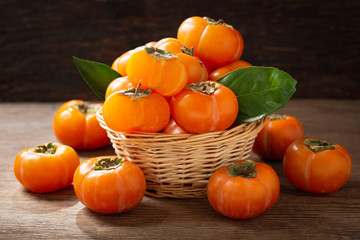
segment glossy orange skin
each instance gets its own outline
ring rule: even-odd
[[[204,63],[213,69],[221,67],[239,59],[241,56],[243,51],[244,45],[243,39],[241,35],[236,29],[223,25],[208,24],[205,19],[197,16],[186,19],[178,28],[177,37],[184,45],[190,48],[194,46],[194,55],[199,57]]]
[[[348,151],[342,146],[336,143],[336,148],[331,150],[327,150],[315,153],[310,150],[303,142],[305,138],[301,138],[292,143],[287,150],[284,157],[283,166],[285,175],[288,180],[293,186],[306,192],[319,193],[331,193],[340,189],[348,180],[351,174],[352,168],[352,159]]]
[[[127,90],[133,87],[134,87],[130,81],[129,82],[128,77],[120,77],[115,79],[108,85],[105,96],[105,100],[106,99],[113,93],[117,91],[123,90]]]
[[[115,60],[112,64],[111,68],[119,73],[120,73],[121,76],[127,76],[126,72],[126,68],[128,61],[132,55],[134,53],[144,48],[144,46],[141,46],[134,49],[128,51],[124,53],[117,58]],[[150,42],[146,44],[144,45],[146,46],[153,46],[157,43],[155,42]]]
[[[268,165],[264,163],[256,162],[256,167],[257,175],[253,178],[247,178],[239,176],[232,177],[227,174],[229,167],[219,169],[212,174],[209,180],[207,188],[207,193],[208,199],[212,207],[218,212],[227,217],[235,219],[249,219],[257,216],[273,207],[278,198],[280,190],[280,185],[278,177],[275,171]],[[238,161],[236,162],[240,163],[243,161]]]
[[[264,126],[257,136],[254,143],[253,148],[253,152],[263,158],[271,160],[282,160],[284,156],[286,150],[291,143],[300,138],[304,137],[303,127],[299,120],[291,116],[286,116],[286,118],[282,119],[273,120],[267,119]]]
[[[128,161],[124,161],[120,166],[110,170],[94,170],[92,169],[94,165],[101,157],[89,159],[81,163],[75,171],[73,183],[75,193],[80,202],[93,211],[103,214],[109,214],[122,213],[130,210],[136,207],[141,202],[146,190],[146,183],[144,175],[140,168],[136,165]]]
[[[253,65],[243,60],[238,60],[233,62],[232,62],[211,72],[210,76],[209,74],[209,79],[215,81],[222,77],[223,76],[237,69],[248,67],[250,67]]]
[[[53,122],[53,129],[56,136],[59,141],[63,144],[68,145],[77,150],[84,149],[96,149],[104,146],[109,143],[109,139],[106,132],[99,124],[96,118],[96,113],[92,113],[84,114],[77,109],[74,105],[78,104],[82,104],[85,102],[81,100],[72,100],[63,104],[57,111],[54,117]],[[101,107],[103,105],[100,103],[92,103],[93,106]]]
[[[172,96],[180,92],[184,88],[188,81],[188,76],[186,67],[180,59],[175,57],[170,59],[157,59],[149,54],[145,50],[141,50],[133,54],[129,61],[127,65],[126,71],[128,75],[129,81],[135,86],[141,84],[143,88],[148,88],[154,90],[164,96]]]
[[[14,166],[14,173],[18,181],[27,189],[33,192],[39,193],[52,192],[68,187],[72,182],[74,173],[79,163],[79,158],[75,150],[68,146],[56,143],[56,151],[54,154],[42,153],[37,153],[34,148],[27,148],[18,153],[15,159]]]
[[[174,120],[175,119],[171,119],[169,123],[162,132],[168,134],[188,134],[188,132],[187,132],[178,125]]]
[[[224,130],[231,126],[237,117],[238,109],[238,103],[235,94],[228,88],[220,84],[220,86],[211,96],[203,93],[185,89],[175,96],[172,99],[170,104],[172,116],[176,123],[187,132],[197,134]]]
[[[142,98],[136,99],[124,95],[118,92],[111,95],[105,100],[103,108],[103,118],[108,127],[115,131],[122,132],[156,132],[160,131],[166,127],[170,119],[170,110],[169,105],[166,99],[156,92],[153,92],[148,96]]]
[[[126,69],[127,64],[132,54],[142,49],[143,49],[143,47],[139,47],[134,49],[133,49],[126,52],[121,55],[117,58],[116,58],[111,67],[112,69],[116,71],[122,76],[127,76]]]
[[[117,58],[116,58],[112,64],[111,68],[116,71],[122,76],[127,76],[126,71],[126,66],[129,59],[135,51],[135,48],[124,53]]]
[[[160,40],[156,43],[154,47],[157,48],[159,48],[163,50],[172,52],[175,56],[176,55],[183,53],[182,48],[184,46],[178,39],[169,37],[168,38],[164,38]]]
[[[155,45],[155,47],[163,50],[172,52],[175,55],[183,62],[186,67],[188,75],[188,80],[187,84],[189,84],[208,80],[208,72],[204,65],[196,58],[192,56],[185,53],[183,53],[182,48],[184,46],[178,39],[172,38],[165,38],[161,40]]]

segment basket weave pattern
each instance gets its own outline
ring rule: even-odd
[[[261,129],[265,122],[265,118],[251,123],[242,124],[225,131],[212,132],[203,134],[174,134],[152,133],[128,133],[116,132],[109,128],[105,123],[102,116],[102,108],[97,113],[97,118],[100,124],[107,132],[117,155],[138,165],[142,170],[146,178],[147,190],[146,194],[155,197],[190,198],[202,198],[206,197],[206,186],[209,178],[213,172],[222,167],[224,167],[237,160],[249,158],[256,135]]]

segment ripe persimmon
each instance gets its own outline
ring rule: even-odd
[[[106,131],[101,127],[96,117],[96,111],[104,105],[101,103],[92,103],[81,100],[72,100],[63,104],[57,111],[53,120],[53,129],[56,136],[60,143],[70,146],[76,150],[83,149],[96,149],[104,146],[108,144],[110,140],[107,135]]]
[[[144,49],[134,53],[129,59],[126,70],[129,80],[134,86],[142,85],[142,87],[154,90],[164,96],[172,96],[180,92],[184,88],[188,81],[188,76],[186,68],[182,61],[170,52],[152,47],[146,47]]]
[[[166,127],[170,119],[170,109],[167,100],[159,94],[149,89],[143,90],[139,90],[140,84],[136,89],[132,88],[128,90],[119,91],[112,94],[105,100],[103,108],[103,117],[105,122],[108,127],[115,131],[122,132],[157,132]]]
[[[193,84],[187,85],[185,89],[171,99],[171,107],[172,117],[181,128],[190,133],[196,133],[194,134],[225,130],[232,125],[236,118],[238,113],[238,104],[237,99],[232,90],[219,83],[211,81],[206,81]]]
[[[227,24],[222,19],[216,21],[207,17],[203,17],[194,16],[196,17],[191,17],[182,22],[182,23],[178,29],[177,38],[188,48],[194,48],[194,55],[199,57],[205,64],[213,69],[218,68],[237,60],[241,57],[244,46],[244,42],[240,33],[232,26]]]

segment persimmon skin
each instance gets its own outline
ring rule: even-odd
[[[116,71],[122,76],[124,77],[127,76],[126,69],[127,64],[129,60],[133,53],[137,52],[137,51],[141,50],[146,46],[153,46],[157,43],[155,42],[148,42],[145,46],[141,46],[134,49],[128,51],[124,53],[117,58],[116,58],[112,64],[111,68]]]
[[[189,84],[208,80],[208,72],[205,66],[195,57],[183,52],[183,50],[182,50],[184,46],[178,39],[174,38],[164,38],[157,42],[157,43],[154,47],[167,51],[171,52],[179,58],[184,64],[187,70],[188,76],[188,80],[187,84]]]
[[[188,77],[186,68],[183,62],[179,58],[175,57],[164,59],[158,59],[147,53],[146,50],[142,50],[133,54],[129,60],[126,70],[129,80],[136,87],[139,83],[145,88],[151,89],[166,97],[173,96],[180,92],[184,88],[188,81]]]
[[[185,89],[173,97],[170,104],[172,116],[178,125],[186,131],[193,134],[197,134],[224,130],[231,126],[237,117],[238,109],[238,104],[236,96],[230,89],[219,83],[219,87],[213,94],[209,95],[187,89]]]
[[[115,131],[122,132],[156,132],[160,131],[166,127],[170,119],[170,108],[166,99],[158,93],[153,92],[148,96],[142,98],[134,99],[119,92],[115,92],[105,100],[103,108],[103,117],[105,122],[108,127]]]
[[[100,148],[108,144],[110,140],[107,135],[106,131],[100,126],[96,118],[96,112],[88,113],[83,113],[78,110],[75,106],[85,104],[95,108],[99,108],[104,104],[100,103],[88,103],[82,100],[70,100],[59,107],[53,119],[53,129],[56,136],[59,141],[63,144],[68,145],[77,150],[86,149],[95,149]]]
[[[267,118],[263,128],[258,134],[256,138],[253,147],[253,152],[262,158],[270,160],[283,160],[284,155],[286,150],[292,142],[305,136],[302,125],[300,121],[294,117],[287,115],[286,114],[285,118],[271,120]]]
[[[280,183],[276,173],[269,165],[255,161],[257,174],[254,178],[249,178],[238,176],[229,176],[228,173],[229,167],[219,169],[212,174],[209,180],[207,190],[207,195],[211,206],[218,212],[227,217],[235,219],[246,219],[253,218],[267,211],[274,206],[279,196],[280,190]],[[235,161],[239,164],[245,160]]]
[[[176,56],[184,63],[186,67],[188,75],[188,79],[187,84],[195,83],[208,80],[208,72],[204,65],[197,59],[195,57],[188,55],[184,53],[181,53]]]
[[[217,69],[213,70],[209,76],[209,79],[215,81],[227,74],[237,69],[248,67],[250,67],[253,65],[243,60],[237,60]]]
[[[56,147],[56,152],[53,154],[36,152],[34,148],[27,148],[18,153],[14,162],[14,173],[18,181],[27,189],[33,192],[40,193],[53,192],[70,186],[73,180],[73,176],[76,169],[79,164],[79,158],[75,150],[68,146],[57,143],[55,143]]]
[[[175,119],[171,119],[168,124],[164,129],[162,132],[166,134],[188,134],[188,132],[187,132],[178,125],[174,120]]]
[[[129,59],[136,50],[134,49],[132,50],[130,50],[124,53],[114,60],[114,61],[111,66],[112,69],[116,71],[122,76],[127,76],[126,71],[126,69],[127,63]]]
[[[306,192],[319,193],[331,193],[337,191],[347,182],[350,177],[352,169],[352,159],[347,149],[339,144],[335,144],[337,148],[321,151],[316,153],[310,150],[304,143],[304,139],[312,139],[319,140],[315,138],[307,138],[309,137],[299,139],[292,143],[288,148],[285,154],[283,162],[283,167],[286,178],[293,186]]]
[[[194,55],[199,57],[206,65],[213,69],[219,68],[240,58],[242,54],[244,46],[244,42],[240,33],[235,29],[230,26],[215,24],[209,24],[206,18],[195,16],[187,19],[179,26],[177,34],[179,41],[189,48],[194,47]]]
[[[123,90],[127,90],[133,87],[134,87],[130,81],[129,81],[127,77],[120,77],[115,79],[108,85],[105,95],[105,99],[106,99],[113,93],[117,91]]]
[[[175,55],[177,55],[183,53],[182,48],[184,46],[178,39],[169,37],[168,38],[164,38],[160,40],[156,43],[154,47],[157,48],[159,48],[163,50],[171,52]]]
[[[103,157],[97,157],[86,160],[79,165],[74,174],[74,190],[76,195],[80,202],[93,211],[103,214],[109,214],[122,213],[130,210],[136,207],[142,200],[146,190],[146,181],[143,173],[139,167],[133,163],[125,161],[119,166],[110,170],[94,170],[93,167],[95,163],[101,158],[115,157],[113,156],[105,156]]]

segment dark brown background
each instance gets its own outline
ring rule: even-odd
[[[111,65],[112,61],[124,52],[150,41],[168,37],[176,37],[177,28],[185,18],[196,15],[222,18],[241,32],[245,41],[245,48],[242,58],[255,65],[272,66],[282,69],[298,80],[297,91],[293,98],[359,98],[360,80],[359,56],[360,48],[360,1],[329,0],[285,0],[263,1],[258,0],[228,1],[194,1],[178,0],[168,1],[162,0],[122,1],[108,0],[56,1],[36,0],[38,1],[0,0],[0,102],[11,101],[63,101],[77,98],[87,100],[98,100],[83,81],[77,71],[72,56],[98,61]]]

